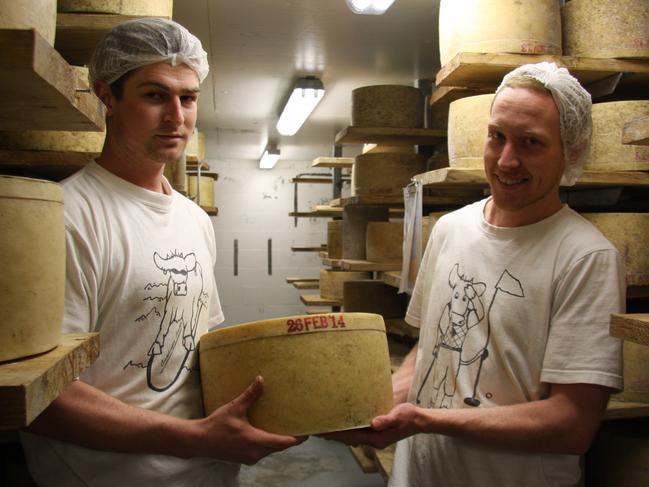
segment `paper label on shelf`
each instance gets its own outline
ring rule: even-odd
[[[421,181],[414,181],[403,189],[404,193],[404,203],[405,207],[404,222],[403,256],[399,294],[404,292],[411,294],[413,289],[422,255],[421,241],[422,211],[422,195],[423,189]]]

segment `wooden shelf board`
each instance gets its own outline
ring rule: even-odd
[[[359,446],[349,446],[349,449],[353,457],[361,469],[363,473],[375,473],[379,472],[379,469],[374,460],[374,459],[367,455],[363,447]]]
[[[326,250],[326,245],[321,245],[319,246],[292,246],[290,247],[291,251],[296,252],[319,252],[325,250]]]
[[[487,187],[488,185],[483,169],[442,168],[417,175],[413,178],[420,181],[426,186],[434,186],[438,188],[477,187]],[[574,187],[579,188],[596,187],[649,187],[649,173],[641,171],[585,171]]]
[[[34,30],[0,29],[0,88],[4,95],[3,109],[0,113],[0,130],[57,130],[80,131],[100,131],[104,129],[104,105],[89,89],[79,70],[70,66],[52,46]]]
[[[335,138],[335,145],[373,143],[381,145],[399,146],[416,145],[433,145],[446,140],[447,131],[434,129],[420,128],[401,128],[379,127],[374,128],[358,127],[349,126],[338,133]]]
[[[297,281],[292,283],[292,284],[296,289],[305,290],[312,290],[319,289],[319,281]]]
[[[303,176],[295,177],[290,179],[290,183],[296,183],[319,184],[333,184],[333,179],[328,175],[323,175],[324,177]]]
[[[335,168],[351,168],[354,163],[354,157],[319,157],[314,159],[312,163],[312,167]]]
[[[328,267],[330,267],[336,269],[341,269],[342,267],[342,259],[333,259],[326,257],[328,258],[323,258],[321,259],[323,266]]]
[[[362,260],[341,259],[340,265],[343,270],[356,271],[390,271],[401,270],[402,266],[401,262],[373,262]]]
[[[634,418],[649,417],[649,404],[641,403],[616,401],[614,400],[610,400],[603,418],[607,420],[618,419],[627,419]]]
[[[99,333],[81,334],[63,334],[59,346],[46,353],[22,359],[0,363],[0,402],[2,406],[0,413],[0,430],[17,429],[27,426],[84,370],[95,361],[99,354]]]
[[[404,199],[402,195],[389,195],[385,196],[375,195],[358,195],[334,200],[329,204],[333,206],[334,202],[343,207],[350,205],[381,205],[392,206],[391,210],[395,215],[404,212]],[[482,189],[476,188],[466,193],[454,193],[452,194],[444,193],[424,195],[422,199],[423,206],[442,205],[463,205],[474,201],[483,197]]]
[[[371,448],[369,453],[371,458],[372,457],[382,477],[387,480],[391,475],[396,445],[393,444],[384,449],[377,449]]]
[[[453,101],[470,96],[475,96],[484,94],[493,93],[495,90],[491,88],[477,87],[444,86],[443,86],[438,86],[432,93],[428,104],[435,109],[448,109],[448,107]]]
[[[96,45],[107,32],[117,25],[126,21],[140,18],[142,17],[116,14],[70,13],[58,13],[55,40],[55,49],[70,63],[76,65],[87,65]]]
[[[213,216],[218,216],[218,208],[216,207],[201,206],[201,207],[208,215]]]
[[[304,282],[308,282],[319,281],[319,277],[307,278],[309,277],[287,277],[286,280],[287,283],[292,284],[292,283],[301,281]]]
[[[304,217],[308,218],[319,217],[331,217],[342,216],[343,210],[342,206],[338,208],[322,205],[324,206],[317,206],[309,212],[290,212],[289,215],[291,217]]]
[[[378,278],[387,284],[393,287],[399,288],[401,284],[401,269],[394,271],[387,271],[379,273]]]
[[[308,306],[341,306],[342,303],[338,300],[328,299],[323,297],[319,295],[301,295],[300,298],[303,303]]]
[[[187,160],[186,163],[186,168],[188,172],[192,171],[196,172],[198,169],[199,164],[200,164],[201,174],[205,171],[209,171],[210,167],[208,163],[204,162],[205,161],[200,162],[192,160]],[[215,173],[214,173],[217,177],[219,175]]]
[[[610,335],[626,340],[632,341],[636,343],[649,346],[649,314],[639,314],[615,314],[611,315],[610,328]]]
[[[515,54],[495,53],[459,53],[437,72],[435,83],[438,86],[480,87],[497,87],[506,73],[523,64],[545,61],[554,62],[558,65],[566,68],[587,88],[589,84],[599,81],[621,72],[625,73],[624,83],[645,88],[649,82],[649,65],[646,61],[638,60],[601,59],[548,55]]]
[[[331,308],[307,308],[305,312],[306,314],[313,315],[318,315],[327,314],[332,312]]]
[[[627,122],[624,126],[622,134],[622,144],[643,145],[649,145],[649,114],[648,116],[639,117]]]

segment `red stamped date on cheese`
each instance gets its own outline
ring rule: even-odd
[[[294,333],[307,332],[316,330],[345,328],[346,326],[343,315],[330,314],[326,315],[316,315],[293,319],[289,319],[286,321],[287,329],[287,333],[291,334]]]

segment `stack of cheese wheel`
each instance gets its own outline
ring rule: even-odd
[[[0,29],[35,29],[50,45],[54,45],[56,29],[57,7],[57,0],[32,0],[28,1],[8,0],[0,0]]]
[[[327,222],[327,254],[329,259],[342,259],[342,236],[343,220],[335,220]]]
[[[264,378],[263,396],[249,409],[248,416],[253,426],[273,433],[293,435],[307,435],[368,426],[373,417],[391,410],[392,394],[390,362],[383,319],[380,315],[361,313],[329,313],[331,314],[297,316],[260,321],[216,330],[203,336],[199,344],[201,380],[205,410],[208,414],[237,397],[260,375]]]
[[[11,360],[47,351],[57,346],[60,338],[63,315],[65,278],[65,246],[63,208],[63,192],[61,186],[51,182],[18,177],[0,176],[0,254],[2,258],[2,278],[0,282],[0,305],[3,315],[0,325],[0,361]]]
[[[195,130],[188,142],[185,150],[186,154],[187,162],[201,162],[205,160],[205,138],[204,133],[199,131]]]
[[[188,196],[198,204],[204,207],[214,207],[214,182],[217,178],[217,175],[212,173],[201,173],[200,176],[195,172],[187,173],[187,186]]]
[[[345,281],[356,280],[370,279],[372,274],[368,272],[350,271],[343,271],[327,269],[320,269],[320,276],[319,284],[320,288],[320,295],[322,298],[334,300],[342,301],[343,297],[343,287]]]
[[[447,140],[449,157],[449,166],[459,168],[484,169],[484,164],[483,156],[485,143],[487,138],[487,129],[490,116],[490,109],[494,94],[487,94],[462,98],[452,102],[449,107],[448,136]]]
[[[563,47],[564,54],[568,56],[600,58],[649,58],[649,2],[645,0],[571,0],[562,7]]]
[[[621,140],[624,124],[635,118],[649,114],[649,101],[645,100],[621,101],[594,104],[592,109],[593,125],[593,135],[590,155],[584,167],[587,170],[601,170],[605,171],[626,170],[649,170],[649,147],[645,146],[621,144]]]
[[[67,152],[76,153],[86,153],[90,157],[98,156],[102,149],[105,137],[105,132],[71,131],[23,131],[21,132],[0,132],[0,147],[4,149],[19,150],[49,151],[65,153]]]
[[[425,171],[426,167],[426,157],[422,155],[405,153],[369,153],[356,156],[352,171],[351,196],[402,196],[403,188],[409,184],[412,177]]]
[[[392,222],[368,222],[366,230],[366,260],[373,262],[401,262],[403,253],[403,221],[394,221]]]
[[[405,128],[418,128],[423,127],[424,117],[424,98],[422,92],[415,87],[399,85],[376,85],[357,88],[352,91],[352,125],[356,127],[382,127]]]
[[[151,16],[171,18],[173,6],[173,0],[58,0],[58,11],[66,13],[73,12],[96,13],[102,13],[126,15],[137,16]]]
[[[440,62],[443,67],[459,52],[496,53],[551,54],[561,54],[561,19],[559,2],[555,0],[441,0],[439,18],[439,38]]]

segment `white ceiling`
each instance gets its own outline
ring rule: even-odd
[[[312,159],[314,147],[331,147],[331,153],[335,134],[351,122],[351,91],[356,87],[379,84],[417,85],[417,79],[432,79],[439,68],[438,37],[438,0],[397,0],[386,14],[381,16],[365,16],[353,14],[342,0],[175,0],[173,17],[200,38],[209,56],[211,71],[203,85],[199,105],[198,127],[209,139],[208,157],[225,161],[258,159],[267,141],[275,142],[282,152],[282,160]],[[275,125],[281,106],[296,78],[314,74],[324,82],[326,96],[298,133],[292,137],[278,136]]]

